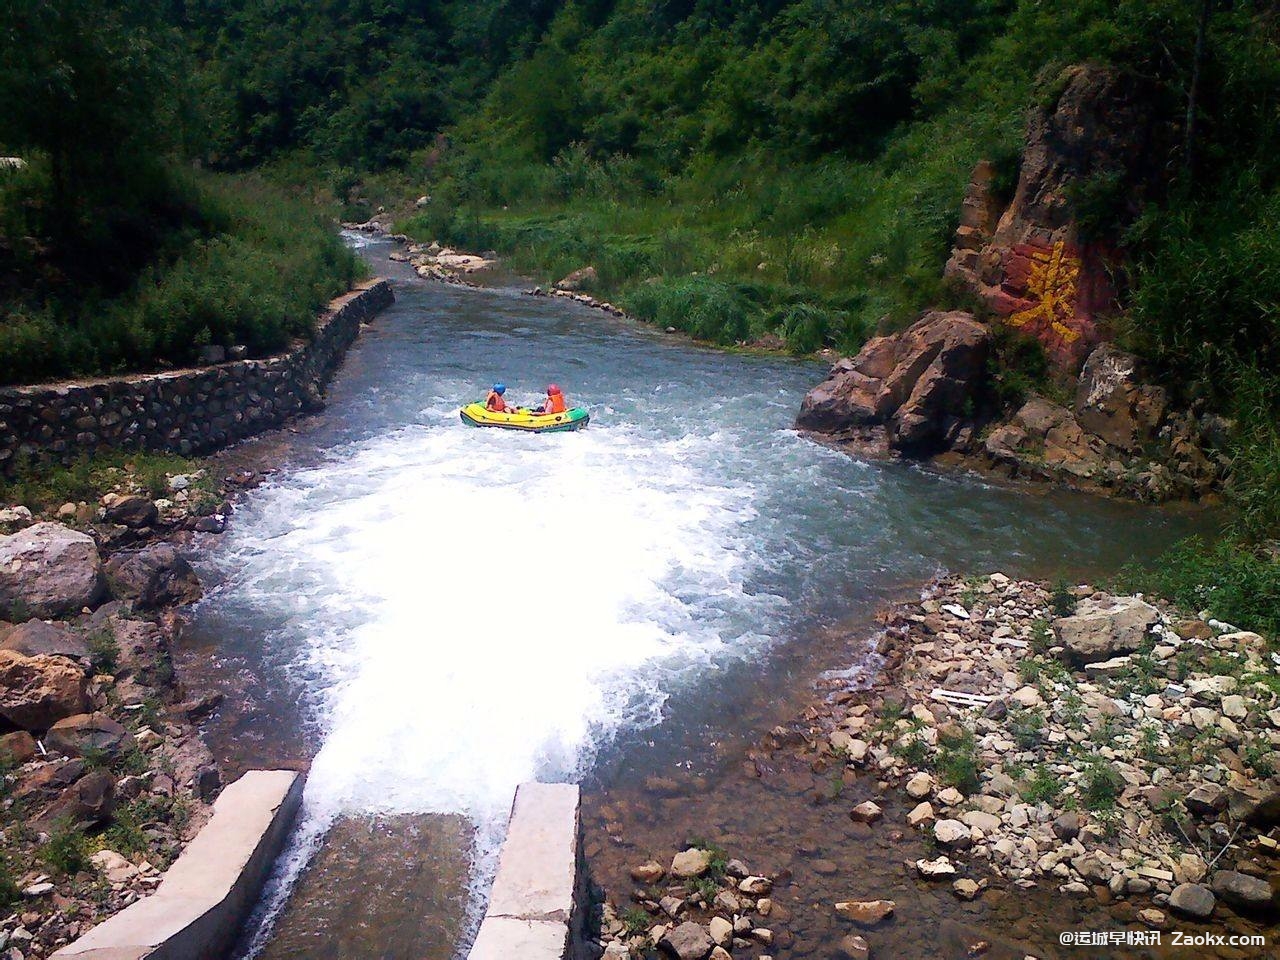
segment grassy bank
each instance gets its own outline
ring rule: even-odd
[[[5,323],[0,326],[0,383],[23,383],[70,376],[149,370],[191,364],[205,344],[245,345],[254,357],[276,351],[294,338],[310,336],[316,311],[330,298],[348,288],[360,269],[324,217],[256,177],[168,173],[170,186],[162,211],[153,210],[143,224],[154,239],[144,261],[106,277],[83,276],[32,244],[11,243],[9,271],[27,282],[0,288]],[[0,191],[0,209],[12,223],[32,196],[39,196],[43,170],[37,164],[21,175],[8,178]],[[8,229],[5,236],[20,237],[18,230]]]

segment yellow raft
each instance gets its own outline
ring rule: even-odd
[[[562,413],[544,414],[521,409],[511,412],[497,412],[488,410],[483,403],[472,403],[461,408],[459,412],[463,423],[476,427],[493,427],[531,432],[559,432],[577,430],[586,427],[589,422],[589,413],[585,408],[577,407],[569,409]]]

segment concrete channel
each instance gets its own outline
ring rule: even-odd
[[[56,960],[217,960],[229,949],[247,912],[252,908],[294,821],[302,799],[303,776],[295,771],[250,771],[225,789],[214,803],[213,816],[167,872],[154,894],[127,907],[53,955]]]

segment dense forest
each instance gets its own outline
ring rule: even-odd
[[[995,161],[1005,191],[1016,181],[1028,106],[1056,97],[1066,65],[1107,62],[1144,80],[1167,129],[1160,189],[1135,204],[1104,179],[1080,191],[1078,218],[1117,229],[1126,267],[1114,333],[1148,360],[1180,398],[1225,411],[1238,422],[1237,493],[1253,537],[1280,529],[1280,445],[1275,426],[1280,397],[1280,14],[1265,0],[540,0],[169,0],[165,3],[17,0],[0,13],[0,100],[16,106],[0,122],[0,151],[26,158],[27,169],[0,173],[0,291],[9,313],[0,336],[0,371],[6,380],[185,361],[198,343],[240,341],[265,350],[302,331],[307,313],[355,269],[320,222],[323,215],[363,220],[382,205],[407,212],[399,226],[417,236],[505,252],[517,265],[547,277],[594,263],[601,288],[640,316],[723,344],[774,335],[800,353],[826,345],[852,351],[873,331],[901,326],[927,305],[966,305],[941,279],[967,175],[979,158]],[[406,201],[431,196],[416,214]]]

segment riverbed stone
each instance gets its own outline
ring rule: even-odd
[[[972,837],[969,827],[959,820],[951,819],[941,819],[934,824],[933,831],[934,839],[941,845],[958,849],[966,849],[972,844]]]
[[[711,918],[708,924],[708,932],[713,942],[720,947],[732,941],[733,933],[733,923],[722,917],[716,916]]]
[[[942,856],[931,860],[919,859],[915,863],[918,874],[925,879],[934,880],[948,879],[955,876],[957,869],[947,856]]]
[[[1184,803],[1188,812],[1200,817],[1210,817],[1214,816],[1227,808],[1228,802],[1227,791],[1221,786],[1214,783],[1201,783],[1186,796]]]
[[[839,947],[841,960],[869,960],[871,953],[868,941],[862,935],[850,934],[841,939]]]
[[[49,729],[44,741],[47,748],[69,757],[83,757],[95,754],[114,756],[133,745],[133,737],[124,727],[105,713],[95,712],[91,714],[80,714],[60,720]]]
[[[752,896],[765,896],[772,892],[773,884],[771,880],[762,876],[753,875],[743,878],[738,885],[739,891]]]
[[[1224,901],[1234,907],[1254,911],[1271,909],[1274,901],[1274,892],[1270,883],[1263,879],[1234,871],[1222,870],[1214,874],[1211,885],[1213,892]]]
[[[1072,616],[1060,618],[1053,622],[1053,628],[1063,648],[1065,657],[1079,665],[1106,660],[1136,650],[1153,626],[1160,621],[1160,614],[1156,608],[1137,597],[1103,597],[1080,600]]]
[[[676,854],[673,858],[670,869],[672,875],[679,878],[688,879],[700,876],[709,870],[713,855],[710,851],[696,848],[690,848]]]
[[[959,898],[966,901],[972,901],[981,893],[981,886],[976,882],[967,878],[961,878],[954,881],[952,885],[952,889]]]
[[[910,826],[918,828],[927,823],[935,819],[935,813],[932,806],[929,802],[925,801],[919,804],[908,813],[906,818],[907,822]]]
[[[200,581],[188,562],[171,543],[161,542],[148,545],[136,551],[118,553],[109,560],[104,568],[107,581],[112,594],[118,598],[132,601],[137,609],[149,609],[168,605],[192,603],[203,595]]]
[[[660,939],[659,946],[678,960],[703,960],[711,951],[714,945],[711,937],[706,929],[696,922],[687,921],[667,931]]]
[[[0,649],[13,650],[26,656],[55,655],[82,661],[89,660],[90,651],[85,639],[60,622],[48,622],[38,619],[31,619],[4,632],[0,644]]]
[[[882,818],[883,812],[880,806],[872,801],[868,800],[857,805],[850,812],[850,818],[855,822],[869,824],[874,824]]]
[[[1216,902],[1215,896],[1210,888],[1199,884],[1183,883],[1174,888],[1169,896],[1169,905],[1172,910],[1180,915],[1199,920],[1207,919],[1212,915]]]
[[[873,927],[894,914],[896,903],[891,900],[880,899],[868,901],[844,901],[835,903],[835,910],[838,915],[859,925],[868,928]]]
[[[65,717],[82,713],[87,705],[87,676],[83,669],[64,657],[43,655],[28,657],[14,651],[0,649],[0,715],[20,728],[32,731],[43,731]]]
[[[630,875],[635,882],[648,886],[658,883],[665,875],[665,869],[655,861],[651,860],[631,868]]]
[[[913,799],[922,800],[930,796],[934,788],[933,778],[927,772],[919,772],[910,777],[905,786],[906,793]]]

